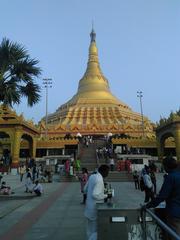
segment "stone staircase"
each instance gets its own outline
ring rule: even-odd
[[[110,170],[108,177],[105,180],[105,182],[133,182],[133,177],[131,173],[127,173],[126,171],[120,171],[122,172],[115,171],[111,172]],[[64,176],[60,176],[60,182],[79,182],[78,177],[76,176],[68,176],[62,175]],[[89,174],[93,173],[91,172],[93,171],[89,171]]]
[[[94,171],[98,166],[98,164],[96,154],[96,149],[99,147],[103,147],[104,145],[104,141],[100,140],[96,140],[92,143],[88,145],[90,146],[87,147],[81,144],[80,143],[79,150],[79,154],[81,162],[81,167],[84,167],[88,169],[88,171]]]
[[[127,173],[126,171],[115,171],[111,172],[110,170],[108,177],[105,179],[105,183],[106,181],[109,182],[133,182],[133,177],[131,173]]]
[[[97,162],[96,150],[97,148],[101,148],[105,146],[105,142],[102,140],[95,140],[94,142],[87,147],[80,143],[79,148],[79,153],[81,164],[81,168],[84,167],[88,169],[89,174],[91,174],[94,170],[98,168],[99,165],[103,164],[107,164],[106,159],[102,157]],[[110,171],[108,176],[105,181],[110,182],[126,182],[133,181],[133,179],[132,174],[127,173],[126,171],[120,171],[122,172],[117,171],[113,171],[113,172]],[[63,181],[72,182],[79,181],[78,178],[79,177],[71,176],[60,176],[60,181],[65,182]]]
[[[59,179],[61,183],[62,182],[79,182],[79,180],[77,176],[71,176],[61,175]]]

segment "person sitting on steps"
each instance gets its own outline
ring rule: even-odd
[[[41,195],[43,192],[43,188],[41,184],[40,184],[38,180],[35,181],[35,186],[33,188],[34,193],[38,196],[42,196]]]
[[[4,180],[1,185],[0,192],[0,194],[5,195],[9,195],[15,193],[11,191],[11,187],[6,185],[6,183]]]

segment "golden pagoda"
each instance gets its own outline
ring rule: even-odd
[[[96,32],[92,29],[90,36],[89,56],[86,70],[84,76],[80,79],[77,93],[67,102],[58,108],[55,113],[48,115],[48,133],[49,135],[71,132],[69,133],[75,134],[79,131],[82,135],[89,134],[105,134],[110,132],[112,133],[125,134],[129,136],[139,137],[143,135],[148,136],[154,135],[153,128],[153,124],[149,121],[147,117],[143,117],[143,126],[142,123],[142,118],[141,114],[132,111],[130,107],[118,99],[111,93],[108,80],[106,79],[101,70],[98,58],[98,50],[96,44]],[[41,127],[46,128],[42,120]]]

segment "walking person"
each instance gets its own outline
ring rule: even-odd
[[[139,175],[137,171],[134,171],[133,176],[135,187],[135,189],[140,189],[140,186]]]
[[[166,203],[166,222],[176,233],[180,235],[180,165],[179,167],[175,158],[171,157],[166,157],[163,161],[164,168],[167,174],[165,174],[163,183],[160,191],[157,197],[143,207],[149,208],[153,208],[157,206],[162,202],[165,201]],[[173,239],[169,237],[168,237],[168,239]]]
[[[19,168],[20,180],[20,182],[22,182],[24,174],[26,173],[26,166],[23,164],[21,164]]]
[[[97,240],[97,213],[96,204],[99,203],[104,203],[105,198],[107,198],[108,196],[107,194],[104,194],[104,183],[103,178],[107,177],[109,172],[109,166],[107,165],[102,165],[98,168],[98,172],[90,176],[87,183],[86,182],[85,191],[87,192],[87,196],[84,214],[87,220],[87,239],[90,240]],[[109,194],[109,199],[111,197],[112,197],[112,195],[110,196]]]
[[[143,179],[144,183],[145,198],[144,202],[146,203],[150,201],[150,199],[153,200],[154,198],[153,185],[150,175],[150,169],[146,164],[142,170],[141,175]]]
[[[154,169],[150,167],[150,175],[153,186],[154,197],[155,195],[156,197],[157,189],[156,179],[155,170]]]
[[[65,171],[67,176],[69,176],[70,168],[70,160],[68,158],[65,162]]]
[[[29,168],[26,169],[26,173],[25,188],[26,188],[25,192],[27,192],[28,194],[28,192],[32,193],[32,177],[31,172]]]
[[[35,182],[35,181],[37,174],[37,167],[35,162],[32,168],[32,180],[34,184]]]

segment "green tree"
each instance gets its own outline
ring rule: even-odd
[[[35,83],[35,78],[41,75],[41,69],[37,66],[38,60],[30,58],[30,57],[26,49],[21,45],[17,43],[12,42],[8,39],[4,38],[0,44],[0,103],[7,105],[12,107],[13,104],[20,104],[22,97],[26,97],[28,106],[32,106],[37,103],[40,99],[40,86]]]

